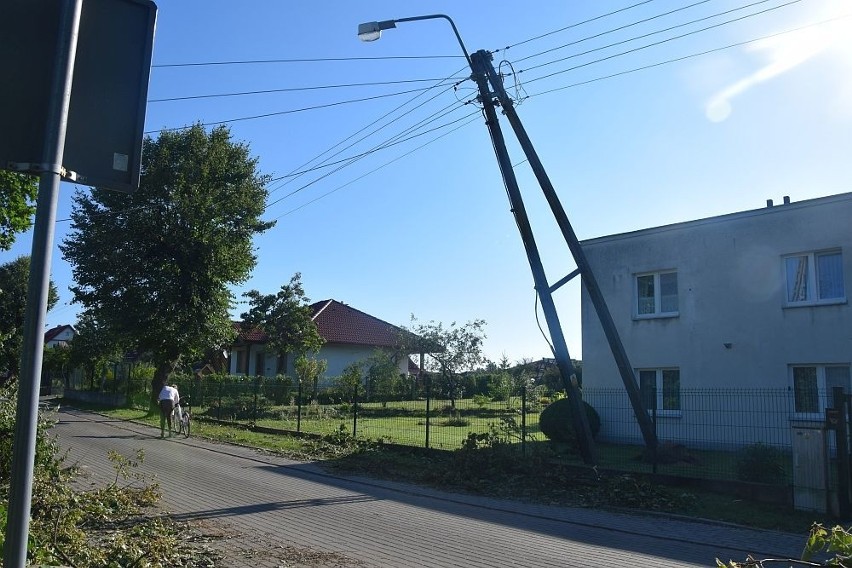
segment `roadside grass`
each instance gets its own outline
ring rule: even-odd
[[[320,465],[332,472],[368,476],[431,486],[446,490],[557,505],[605,508],[628,509],[643,513],[656,512],[738,524],[758,528],[788,531],[805,535],[815,521],[828,526],[836,522],[829,518],[792,510],[788,507],[754,502],[708,491],[654,485],[627,471],[619,474],[596,475],[590,468],[578,474],[579,460],[554,455],[547,442],[534,442],[527,445],[528,456],[522,458],[516,449],[506,446],[449,452],[426,451],[421,448],[403,448],[375,442],[357,442],[336,422],[323,432],[324,439],[261,433],[242,428],[193,420],[192,435],[211,440],[253,447],[295,459],[320,461]],[[76,405],[117,419],[138,421],[158,427],[160,417],[135,409],[106,409],[83,405]],[[634,447],[623,451],[619,464],[634,462],[639,450]],[[607,448],[600,447],[601,455],[607,455]],[[718,459],[710,454],[701,459]],[[469,427],[463,430],[466,438]]]

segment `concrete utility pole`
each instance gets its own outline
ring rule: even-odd
[[[654,425],[642,403],[634,372],[597,281],[555,190],[514,108],[513,102],[504,89],[502,81],[491,63],[492,57],[490,52],[480,50],[471,56],[475,79],[479,87],[481,101],[485,107],[489,130],[493,131],[497,120],[492,99],[496,96],[514,131],[536,177],[577,266],[576,270],[552,286],[548,285],[538,259],[535,264],[531,256],[530,261],[539,295],[551,335],[555,356],[565,383],[574,383],[572,387],[579,397],[571,363],[551,294],[574,277],[580,275],[596,311],[623,381],[646,445],[652,451],[658,446]],[[501,137],[499,143],[495,140],[495,148],[516,218],[530,256],[523,225],[529,225],[521,204],[520,215],[512,195],[517,191],[517,183]],[[581,404],[575,403],[572,398],[572,410],[586,419]],[[494,91],[493,95],[488,92],[488,82]]]
[[[543,266],[501,130],[495,109],[494,98],[488,87],[490,60],[490,53],[481,50],[473,54],[471,58],[473,77],[478,86],[488,128],[510,201],[511,208],[521,236],[532,272],[536,291],[539,297],[551,337],[552,348],[558,365],[572,410],[573,427],[577,437],[582,457],[587,464],[596,463],[593,439],[573,366]]]

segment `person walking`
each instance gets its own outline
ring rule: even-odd
[[[169,437],[172,437],[173,427],[173,416],[174,410],[180,399],[178,390],[176,385],[171,385],[165,384],[161,390],[158,397],[158,401],[160,409],[161,438],[165,437],[165,424],[168,423],[169,431]],[[180,415],[177,419],[180,420]]]

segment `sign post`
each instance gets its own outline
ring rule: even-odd
[[[62,178],[128,192],[138,187],[141,161],[142,131],[157,7],[149,0],[8,0],[4,5],[4,17],[0,22],[0,60],[13,79],[6,82],[0,92],[0,168],[40,175],[33,236],[18,393],[10,491],[4,549],[4,567],[23,568],[26,563],[38,417],[38,398],[43,355],[43,331],[47,308],[55,221],[60,184]],[[128,96],[128,88],[136,91],[135,96]]]

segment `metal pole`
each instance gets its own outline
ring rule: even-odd
[[[474,66],[473,77],[478,86],[487,124],[513,212],[527,254],[535,285],[551,336],[552,347],[572,409],[572,419],[582,457],[586,464],[595,464],[594,443],[573,367],[540,256],[532,231],[519,188],[508,154],[495,110],[493,101],[488,89],[487,70],[490,65],[490,53],[480,50],[471,57]]]
[[[358,383],[356,382],[354,386],[353,407],[353,432],[352,434],[353,438],[357,438],[357,425],[358,403]]]
[[[427,374],[425,387],[426,393],[426,412],[425,427],[426,431],[425,436],[425,447],[428,449],[430,446],[430,412],[431,390],[431,375]]]
[[[514,108],[514,104],[503,88],[502,81],[491,64],[491,56],[487,52],[481,51],[476,54],[483,63],[491,85],[513,129],[546,198],[559,227],[575,261],[603,329],[630,400],[647,448],[656,448],[657,440],[648,412],[642,405],[633,369],[620,338],[605,300],[592,270],[555,190]]]
[[[61,3],[59,37],[45,134],[44,157],[48,166],[40,176],[31,258],[18,395],[10,492],[4,550],[4,565],[10,568],[22,568],[26,562],[38,416],[38,400],[43,354],[43,331],[49,292],[51,259],[57,206],[62,170],[62,163],[82,0],[68,0]]]
[[[843,387],[832,387],[833,407],[836,411],[837,423],[833,425],[835,431],[838,471],[838,513],[840,518],[848,519],[850,510],[850,460],[847,435],[847,419],[845,411],[845,395]]]

